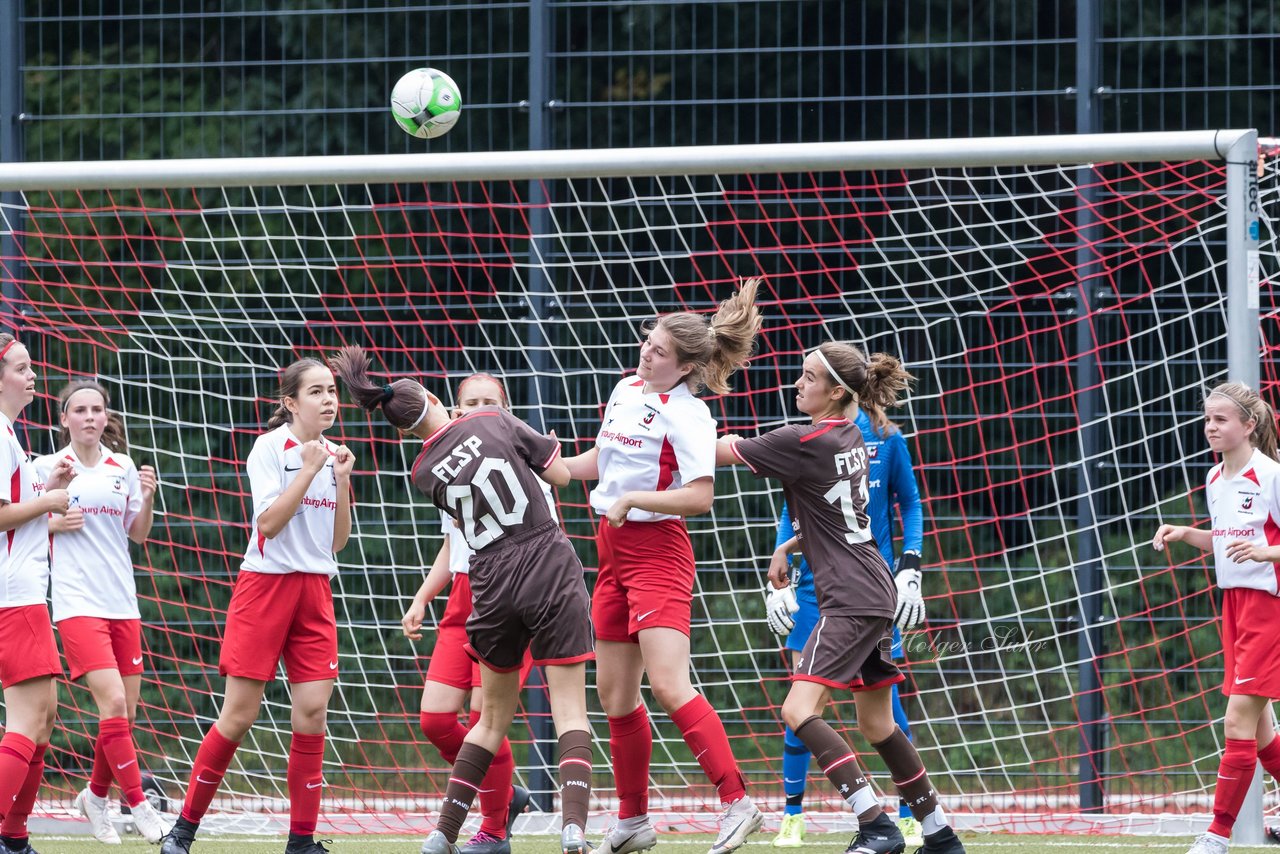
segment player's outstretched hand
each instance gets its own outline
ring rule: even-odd
[[[793,587],[789,584],[781,588],[777,588],[771,583],[766,583],[765,588],[766,597],[765,604],[767,624],[773,633],[783,637],[789,635],[795,626],[794,614],[800,609]]]
[[[1165,547],[1166,543],[1181,541],[1184,537],[1184,531],[1182,526],[1163,524],[1158,529],[1152,541],[1152,547],[1157,551],[1163,551]]]
[[[901,554],[898,560],[895,581],[897,593],[897,607],[895,615],[895,623],[900,631],[905,632],[914,628],[924,620],[925,608],[921,588],[920,555],[909,551]]]
[[[403,635],[411,640],[420,640],[422,636],[421,628],[425,614],[425,605],[415,599],[405,613],[401,620]]]

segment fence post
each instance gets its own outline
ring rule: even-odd
[[[547,398],[548,342],[542,324],[555,309],[554,291],[543,266],[549,243],[545,237],[536,237],[530,241],[527,281],[529,299],[526,340],[530,371],[527,397],[529,424],[543,433],[549,428],[543,406]],[[534,668],[527,683],[526,700],[531,739],[527,780],[536,808],[550,812],[553,808],[557,789],[550,769],[557,766],[557,741],[551,717],[548,691],[541,670]],[[530,151],[551,148],[549,99],[550,91],[551,12],[548,0],[532,0],[529,6],[528,103]],[[530,180],[527,190],[531,233],[538,236],[549,233],[551,224],[544,186],[540,180]]]
[[[1098,399],[1101,382],[1097,361],[1093,319],[1095,278],[1100,271],[1093,247],[1099,235],[1094,210],[1097,199],[1097,182],[1093,168],[1081,167],[1075,176],[1080,199],[1074,220],[1081,244],[1076,251],[1078,321],[1075,338],[1075,383],[1080,424],[1080,458],[1077,472],[1076,527],[1076,579],[1079,596],[1078,681],[1080,735],[1078,778],[1081,813],[1100,813],[1104,808],[1104,792],[1099,760],[1105,748],[1104,718],[1099,667],[1102,654],[1102,588],[1104,583],[1093,493],[1100,432]],[[1077,7],[1077,53],[1076,104],[1077,134],[1096,133],[1099,94],[1097,82],[1097,0],[1079,0]]]

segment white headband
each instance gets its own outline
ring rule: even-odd
[[[419,386],[422,390],[424,395],[424,408],[413,424],[406,428],[406,432],[412,432],[422,423],[431,407],[433,397],[420,383]]]
[[[1254,419],[1255,415],[1248,407],[1231,396],[1219,391],[1211,391],[1206,397],[1219,396],[1227,399],[1234,403],[1246,417],[1246,419]]]
[[[857,398],[856,392],[841,379],[820,349],[815,348],[812,353],[817,356],[833,380],[851,396]]]

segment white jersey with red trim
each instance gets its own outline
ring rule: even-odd
[[[49,582],[47,514],[41,514],[16,528],[4,533],[3,545],[0,549],[0,608],[45,604]],[[0,498],[0,503],[20,503],[32,501],[43,493],[43,481],[18,440],[12,423],[4,414],[0,413]]]
[[[316,473],[293,516],[273,539],[260,534],[257,520],[292,483],[302,466],[301,451],[302,443],[286,424],[258,437],[249,455],[246,465],[253,503],[250,541],[241,570],[271,574],[302,572],[333,576],[337,574],[337,561],[332,549],[337,503],[337,493],[334,456],[337,447],[321,436],[321,441],[330,454],[320,471]]]
[[[716,423],[704,401],[693,395],[683,382],[665,393],[643,392],[644,381],[632,375],[617,384],[605,409],[602,427],[597,437],[599,481],[590,494],[591,506],[600,514],[605,514],[615,501],[628,491],[661,491],[679,488],[700,478],[715,476]],[[680,517],[631,508],[627,516],[628,521],[650,522]]]
[[[1222,464],[1215,465],[1207,475],[1206,496],[1211,519],[1213,548],[1217,581],[1220,588],[1249,588],[1262,590],[1277,596],[1280,591],[1280,564],[1251,561],[1236,563],[1227,556],[1226,547],[1236,540],[1247,540],[1261,546],[1280,545],[1280,463],[1256,449],[1248,462],[1231,480],[1224,477]]]
[[[49,549],[52,579],[53,622],[73,617],[95,617],[109,619],[140,619],[133,566],[129,551],[128,529],[141,510],[143,502],[139,477],[135,465],[127,455],[116,453],[100,445],[98,465],[91,467],[84,465],[68,446],[55,453],[38,458],[34,464],[41,480],[45,481],[57,461],[64,458],[70,461],[77,476],[68,487],[70,508],[80,508],[84,523],[82,529],[52,535]]]
[[[469,562],[474,553],[467,542],[462,530],[447,513],[441,512],[441,520],[442,532],[449,545],[449,570],[452,575],[469,573]],[[553,518],[558,519],[554,495],[551,485],[543,481],[539,481]]]

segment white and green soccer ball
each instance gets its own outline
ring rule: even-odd
[[[432,68],[419,68],[406,73],[395,85],[391,94],[391,110],[397,124],[410,135],[419,138],[436,138],[446,133],[457,123],[462,104],[460,92],[455,82],[447,74]]]

